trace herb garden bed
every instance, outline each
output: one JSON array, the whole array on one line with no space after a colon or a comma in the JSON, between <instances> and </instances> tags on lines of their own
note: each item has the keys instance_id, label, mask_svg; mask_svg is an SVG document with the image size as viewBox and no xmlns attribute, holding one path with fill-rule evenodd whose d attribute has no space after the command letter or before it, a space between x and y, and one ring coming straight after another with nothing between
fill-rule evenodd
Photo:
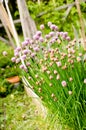
<instances>
[{"instance_id":1,"label":"herb garden bed","mask_svg":"<svg viewBox=\"0 0 86 130\"><path fill-rule=\"evenodd\" d=\"M63 128L63 126L67 126L74 129L75 130L82 130L86 129L86 77L86 64L84 61L84 54L85 52L82 45L78 44L77 41L71 43L67 32L62 32L58 30L58 27L50 22L48 22L48 27L50 28L50 32L46 34L44 34L44 25L41 25L40 28L43 31L37 31L37 33L33 36L33 40L28 38L21 44L21 47L17 47L14 52L14 56L16 56L12 58L12 61L17 63L22 70L22 71L21 75L25 77L27 80L29 85L27 86L31 89L39 96L43 103L50 112L53 113L54 118L52 121L54 125L55 121L55 120L59 120Z\"/></svg>"}]
</instances>

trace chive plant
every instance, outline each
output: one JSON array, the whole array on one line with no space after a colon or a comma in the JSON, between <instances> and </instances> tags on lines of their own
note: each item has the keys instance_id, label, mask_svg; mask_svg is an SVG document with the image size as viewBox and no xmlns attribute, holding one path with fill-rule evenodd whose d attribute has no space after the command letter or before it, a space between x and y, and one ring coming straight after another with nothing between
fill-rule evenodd
<instances>
[{"instance_id":1,"label":"chive plant","mask_svg":"<svg viewBox=\"0 0 86 130\"><path fill-rule=\"evenodd\" d=\"M77 41L71 42L67 32L62 32L58 30L58 27L50 22L48 22L48 27L50 28L50 32L48 34L44 34L45 25L40 25L40 30L36 32L32 39L27 38L24 42L22 42L21 46L16 48L14 51L14 56L12 59L12 61L19 65L19 66L22 70L22 75L26 77L33 90L36 94L40 96L41 100L45 103L46 106L52 113L57 115L58 116L54 116L59 119L61 123L69 126L75 130L82 130L86 128L86 64L83 59L83 56L84 52L82 46L77 44ZM22 58L24 64L22 64L21 59ZM20 59L20 55L21 53L21 57Z\"/></svg>"}]
</instances>

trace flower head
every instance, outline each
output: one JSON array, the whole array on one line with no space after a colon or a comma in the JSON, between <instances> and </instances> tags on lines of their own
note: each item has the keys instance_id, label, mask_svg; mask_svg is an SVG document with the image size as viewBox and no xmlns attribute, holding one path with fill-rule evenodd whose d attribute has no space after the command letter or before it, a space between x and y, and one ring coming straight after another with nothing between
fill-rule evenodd
<instances>
[{"instance_id":1,"label":"flower head","mask_svg":"<svg viewBox=\"0 0 86 130\"><path fill-rule=\"evenodd\" d=\"M72 95L72 91L68 91L68 94L71 95Z\"/></svg>"},{"instance_id":2,"label":"flower head","mask_svg":"<svg viewBox=\"0 0 86 130\"><path fill-rule=\"evenodd\" d=\"M66 87L67 85L66 81L62 81L61 83L63 87Z\"/></svg>"},{"instance_id":3,"label":"flower head","mask_svg":"<svg viewBox=\"0 0 86 130\"><path fill-rule=\"evenodd\" d=\"M21 61L20 58L17 58L16 61L17 64Z\"/></svg>"},{"instance_id":4,"label":"flower head","mask_svg":"<svg viewBox=\"0 0 86 130\"><path fill-rule=\"evenodd\" d=\"M42 25L41 23L40 28L42 30L45 28L43 23Z\"/></svg>"},{"instance_id":5,"label":"flower head","mask_svg":"<svg viewBox=\"0 0 86 130\"><path fill-rule=\"evenodd\" d=\"M13 56L11 59L12 62L15 62L16 60L15 56L14 58Z\"/></svg>"},{"instance_id":6,"label":"flower head","mask_svg":"<svg viewBox=\"0 0 86 130\"><path fill-rule=\"evenodd\" d=\"M60 61L55 63L58 65L56 66L60 67L62 65Z\"/></svg>"},{"instance_id":7,"label":"flower head","mask_svg":"<svg viewBox=\"0 0 86 130\"><path fill-rule=\"evenodd\" d=\"M20 52L21 51L21 47L17 47L16 50L16 51Z\"/></svg>"},{"instance_id":8,"label":"flower head","mask_svg":"<svg viewBox=\"0 0 86 130\"><path fill-rule=\"evenodd\" d=\"M36 36L41 36L42 32L41 31L37 31L36 34Z\"/></svg>"},{"instance_id":9,"label":"flower head","mask_svg":"<svg viewBox=\"0 0 86 130\"><path fill-rule=\"evenodd\" d=\"M48 23L49 28L52 24L52 22L48 22Z\"/></svg>"},{"instance_id":10,"label":"flower head","mask_svg":"<svg viewBox=\"0 0 86 130\"><path fill-rule=\"evenodd\" d=\"M29 51L30 50L25 49L24 51L23 49L23 54L27 55Z\"/></svg>"},{"instance_id":11,"label":"flower head","mask_svg":"<svg viewBox=\"0 0 86 130\"><path fill-rule=\"evenodd\" d=\"M70 83L73 79L71 76L69 79Z\"/></svg>"},{"instance_id":12,"label":"flower head","mask_svg":"<svg viewBox=\"0 0 86 130\"><path fill-rule=\"evenodd\" d=\"M2 55L3 53L3 56L7 56L8 52L7 54L7 51L3 51Z\"/></svg>"},{"instance_id":13,"label":"flower head","mask_svg":"<svg viewBox=\"0 0 86 130\"><path fill-rule=\"evenodd\" d=\"M43 37L40 37L39 40L40 42L44 42L44 41Z\"/></svg>"},{"instance_id":14,"label":"flower head","mask_svg":"<svg viewBox=\"0 0 86 130\"><path fill-rule=\"evenodd\" d=\"M84 84L86 84L86 79L84 79Z\"/></svg>"},{"instance_id":15,"label":"flower head","mask_svg":"<svg viewBox=\"0 0 86 130\"><path fill-rule=\"evenodd\" d=\"M60 79L60 75L58 74L56 78L58 81Z\"/></svg>"},{"instance_id":16,"label":"flower head","mask_svg":"<svg viewBox=\"0 0 86 130\"><path fill-rule=\"evenodd\" d=\"M28 41L27 40L23 42L22 43L22 48L23 48L28 45Z\"/></svg>"},{"instance_id":17,"label":"flower head","mask_svg":"<svg viewBox=\"0 0 86 130\"><path fill-rule=\"evenodd\" d=\"M39 50L39 47L35 47L34 50L36 52L40 51Z\"/></svg>"},{"instance_id":18,"label":"flower head","mask_svg":"<svg viewBox=\"0 0 86 130\"><path fill-rule=\"evenodd\" d=\"M54 74L57 74L57 70L54 70Z\"/></svg>"},{"instance_id":19,"label":"flower head","mask_svg":"<svg viewBox=\"0 0 86 130\"><path fill-rule=\"evenodd\" d=\"M22 55L22 59L25 60L26 59L26 55L24 55L26 54Z\"/></svg>"}]
</instances>

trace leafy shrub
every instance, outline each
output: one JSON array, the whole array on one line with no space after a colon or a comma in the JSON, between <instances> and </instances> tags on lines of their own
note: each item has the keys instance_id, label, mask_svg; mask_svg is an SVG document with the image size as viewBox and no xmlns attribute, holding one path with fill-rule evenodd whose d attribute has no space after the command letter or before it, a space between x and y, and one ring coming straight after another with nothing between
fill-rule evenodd
<instances>
[{"instance_id":1,"label":"leafy shrub","mask_svg":"<svg viewBox=\"0 0 86 130\"><path fill-rule=\"evenodd\" d=\"M13 86L13 84L11 84L5 79L6 80L1 80L0 78L0 96L3 97L7 96L8 94L12 92Z\"/></svg>"},{"instance_id":2,"label":"leafy shrub","mask_svg":"<svg viewBox=\"0 0 86 130\"><path fill-rule=\"evenodd\" d=\"M8 46L3 43L0 43L0 96L5 96L12 92L14 87L14 84L11 84L5 79L13 76L19 75L20 71L19 68L16 67L14 63L13 64L11 60L10 60L13 55L13 49L12 48ZM19 90L20 88L20 91L23 90L22 83L20 83L21 85L22 86L15 89L17 90L18 89Z\"/></svg>"},{"instance_id":3,"label":"leafy shrub","mask_svg":"<svg viewBox=\"0 0 86 130\"><path fill-rule=\"evenodd\" d=\"M73 40L74 36L74 32L73 34L74 31L73 26L75 27L78 32L78 36L79 34L79 32L80 26L78 14L76 6L73 6L71 10L70 11L69 15L66 17L65 18L67 11L66 13L67 8L65 9L59 10L57 11L54 9L60 7L58 6L63 6L67 4L71 4L71 3L75 1L73 0L69 1L71 0L63 1L65 0L58 0L60 1L56 2L55 6L52 1L47 2L45 1L41 2L41 3L39 6L37 2L28 1L27 4L29 10L31 15L36 22L36 23L39 29L39 25L44 23L45 25L48 21L52 21L50 22L54 23L59 26L60 30L65 31L67 31ZM85 18L85 11L86 3L84 2L83 2L79 5L81 5L81 9L83 17ZM44 15L39 16L39 14L43 14L44 12ZM47 29L47 25L45 30L47 31L48 27Z\"/></svg>"}]
</instances>

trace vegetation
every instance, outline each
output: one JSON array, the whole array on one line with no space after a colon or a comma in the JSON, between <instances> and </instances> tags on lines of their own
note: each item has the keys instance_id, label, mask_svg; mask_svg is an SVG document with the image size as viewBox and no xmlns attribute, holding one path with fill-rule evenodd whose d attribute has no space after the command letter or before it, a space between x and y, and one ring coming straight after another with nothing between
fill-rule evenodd
<instances>
[{"instance_id":1,"label":"vegetation","mask_svg":"<svg viewBox=\"0 0 86 130\"><path fill-rule=\"evenodd\" d=\"M60 10L55 10L61 6L63 7L68 4L70 4L74 2L74 0L66 0L68 1L60 0L55 2L55 4L51 1L53 0L48 1L44 1L39 4L35 1L34 3L32 0L28 0L30 1L27 1L27 5L29 10L32 17L35 21L38 28L39 30L39 25L44 23L46 27L46 33L48 29L46 23L50 21L55 24L59 26L59 29L63 31L67 31L73 40L75 33L75 29L79 38L80 34L80 26L78 14L77 10L76 5L72 6L69 12L68 11L69 6L66 8L64 8ZM86 5L86 3L84 2L82 2L80 3L81 7L82 15L84 19L84 23L85 21ZM16 18L17 17L19 17L19 14L17 10L15 13Z\"/></svg>"},{"instance_id":2,"label":"vegetation","mask_svg":"<svg viewBox=\"0 0 86 130\"><path fill-rule=\"evenodd\" d=\"M79 10L77 10L75 2L72 0L61 0L55 1L57 0L36 1L28 0L27 3L28 9L33 19L35 20L38 30L32 39L28 38L19 46L15 49L13 55L13 49L5 44L0 42L0 102L1 107L0 112L0 130L8 129L7 130L11 129L15 130L17 129L22 130L20 129L28 130L26 129L34 130L38 129L45 130L85 130L86 128L86 55L86 51L81 42L79 42L79 38L81 35L85 45L85 36L83 39L82 33L85 35L86 31L86 26L83 28L81 24L83 19L83 25L85 24L86 2L80 2L80 5L82 13L80 18L78 15ZM42 101L43 105L48 109L46 119L43 120L41 116L38 113L35 106L31 102L33 101L27 97L23 90L24 90L22 82L18 84L9 83L6 78L17 76L27 81L28 87L39 96ZM8 5L11 7L13 17L14 19L19 18L19 13L17 9L17 5L13 10L12 5L16 5L15 1L13 3ZM19 24L17 24L17 30L20 35L21 33L21 28ZM16 36L17 35L13 35L13 36L17 42ZM1 34L3 37L4 32L3 33ZM24 39L24 37L21 38Z\"/></svg>"},{"instance_id":3,"label":"vegetation","mask_svg":"<svg viewBox=\"0 0 86 130\"><path fill-rule=\"evenodd\" d=\"M19 60L20 68L25 71L22 71L22 76L25 76L27 80L29 83L29 87L31 87L40 97L46 105L46 106L53 114L57 115L56 118L58 117L61 123L62 123L71 127L75 130L81 130L86 128L86 119L85 121L86 115L86 108L85 110L86 104L86 87L85 89L86 83L86 64L84 61L83 53L84 55L84 50L82 47L82 45L78 45L78 44L79 43L75 42L70 43L70 37L69 37L67 32L62 32L58 31L58 27L50 22L48 22L48 25L51 31L47 34L42 33L44 31L44 25L41 25L40 28L43 31L39 31L34 35L32 40L28 39L22 43L21 47L17 47L15 51L14 52L15 57L12 58L12 61L15 62L19 59L19 53L21 53L21 57L25 64L22 64L22 61Z\"/></svg>"},{"instance_id":4,"label":"vegetation","mask_svg":"<svg viewBox=\"0 0 86 130\"><path fill-rule=\"evenodd\" d=\"M42 119L40 115L37 114L37 111L31 99L27 97L27 95L23 92L19 92L17 91L13 93L12 94L7 96L6 98L0 99L0 129L3 130L29 130L27 129L32 130L37 130L35 129L39 130L41 127L41 130L46 130L47 123Z\"/></svg>"},{"instance_id":5,"label":"vegetation","mask_svg":"<svg viewBox=\"0 0 86 130\"><path fill-rule=\"evenodd\" d=\"M7 45L3 44L5 43L0 42L0 63L1 61L0 66L0 96L5 96L12 92L13 90L14 92L14 84L9 83L7 80L7 78L12 77L18 75L19 76L20 75L20 71L19 68L16 68L15 64L10 60L13 55L13 49ZM19 90L20 88L20 92L22 89L23 91L22 84L21 82L17 89Z\"/></svg>"}]
</instances>

